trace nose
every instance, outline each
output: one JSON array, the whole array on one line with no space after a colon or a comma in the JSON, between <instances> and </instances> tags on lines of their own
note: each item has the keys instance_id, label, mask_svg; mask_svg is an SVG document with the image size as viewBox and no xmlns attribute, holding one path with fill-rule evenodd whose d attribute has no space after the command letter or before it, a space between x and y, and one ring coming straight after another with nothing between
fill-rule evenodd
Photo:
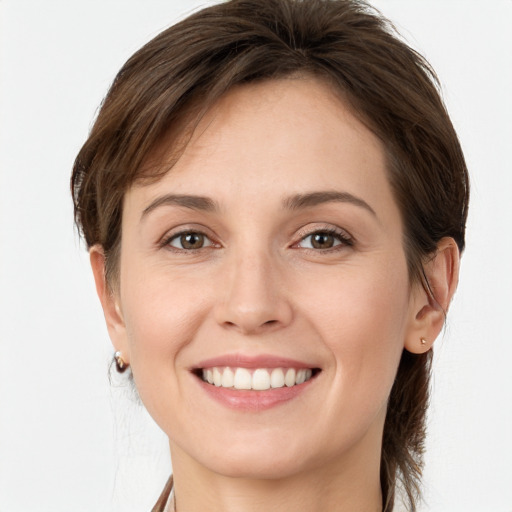
<instances>
[{"instance_id":1,"label":"nose","mask_svg":"<svg viewBox=\"0 0 512 512\"><path fill-rule=\"evenodd\" d=\"M286 326L292 321L293 309L287 297L287 292L279 265L272 261L271 255L263 252L253 253L244 252L225 262L224 270L219 276L220 285L221 289L215 312L216 321L225 328L236 330L243 334L259 334L274 331Z\"/></svg>"}]
</instances>

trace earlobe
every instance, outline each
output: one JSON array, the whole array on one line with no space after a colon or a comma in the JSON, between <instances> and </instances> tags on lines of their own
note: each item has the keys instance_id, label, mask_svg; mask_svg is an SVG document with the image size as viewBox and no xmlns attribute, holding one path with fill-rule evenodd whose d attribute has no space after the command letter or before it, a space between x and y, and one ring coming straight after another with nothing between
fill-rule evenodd
<instances>
[{"instance_id":1,"label":"earlobe","mask_svg":"<svg viewBox=\"0 0 512 512\"><path fill-rule=\"evenodd\" d=\"M114 346L117 351L122 351L125 363L129 365L129 360L126 339L126 330L118 296L112 289L107 282L105 268L105 257L103 249L99 244L91 247L89 252L90 260L95 282L96 290L101 303L109 335Z\"/></svg>"},{"instance_id":2,"label":"earlobe","mask_svg":"<svg viewBox=\"0 0 512 512\"><path fill-rule=\"evenodd\" d=\"M447 311L458 284L460 254L456 242L451 238L445 237L439 243L435 254L424 265L424 274L426 281L415 286L411 293L411 313L409 327L405 342L405 348L410 352L420 354L428 351L443 328Z\"/></svg>"}]
</instances>

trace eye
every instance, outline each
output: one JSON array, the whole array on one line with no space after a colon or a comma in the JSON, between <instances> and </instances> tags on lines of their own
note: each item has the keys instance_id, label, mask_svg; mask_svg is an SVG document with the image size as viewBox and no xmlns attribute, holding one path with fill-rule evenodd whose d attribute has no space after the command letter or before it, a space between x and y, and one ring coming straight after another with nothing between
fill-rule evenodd
<instances>
[{"instance_id":1,"label":"eye","mask_svg":"<svg viewBox=\"0 0 512 512\"><path fill-rule=\"evenodd\" d=\"M191 231L183 232L174 235L166 241L166 245L179 249L184 250L196 250L211 246L213 245L212 241L204 234L199 232Z\"/></svg>"},{"instance_id":2,"label":"eye","mask_svg":"<svg viewBox=\"0 0 512 512\"><path fill-rule=\"evenodd\" d=\"M333 230L321 230L312 233L304 237L297 245L299 247L310 249L326 250L331 249L337 246L345 245L352 246L352 241L346 234Z\"/></svg>"}]
</instances>

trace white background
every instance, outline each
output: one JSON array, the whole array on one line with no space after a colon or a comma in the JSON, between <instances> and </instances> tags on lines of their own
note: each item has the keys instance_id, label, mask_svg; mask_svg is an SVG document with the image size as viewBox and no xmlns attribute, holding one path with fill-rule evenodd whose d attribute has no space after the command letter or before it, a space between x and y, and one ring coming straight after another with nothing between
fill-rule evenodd
<instances>
[{"instance_id":1,"label":"white background","mask_svg":"<svg viewBox=\"0 0 512 512\"><path fill-rule=\"evenodd\" d=\"M107 369L112 352L94 289L85 250L74 233L68 183L73 159L84 141L98 106L117 70L137 48L201 2L187 0L147 1L0 0L1 67L0 238L0 512L44 512L149 511L171 469L164 437L130 396L128 386L108 384ZM461 282L443 339L438 340L425 477L425 493L428 503L421 511L512 512L512 296L512 208L510 204L512 177L509 155L512 142L512 1L377 0L374 4L393 20L409 42L427 56L441 77L446 101L464 148L472 179L472 194L466 252L463 258Z\"/></svg>"}]
</instances>

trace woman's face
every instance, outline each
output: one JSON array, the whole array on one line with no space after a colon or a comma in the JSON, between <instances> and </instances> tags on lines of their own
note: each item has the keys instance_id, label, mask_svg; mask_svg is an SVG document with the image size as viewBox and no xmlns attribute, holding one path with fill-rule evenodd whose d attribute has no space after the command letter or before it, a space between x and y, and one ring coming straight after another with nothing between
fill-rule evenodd
<instances>
[{"instance_id":1,"label":"woman's face","mask_svg":"<svg viewBox=\"0 0 512 512\"><path fill-rule=\"evenodd\" d=\"M403 348L415 316L414 289L410 287L402 239L402 222L386 176L384 149L379 139L354 117L327 85L312 79L290 79L243 86L229 92L202 121L175 167L156 183L133 186L126 195L123 214L119 285L116 297L118 317L109 328L115 345L131 366L140 397L154 419L169 436L174 464L192 464L227 475L279 478L304 470L343 464L362 457L378 459L386 404Z\"/></svg>"}]
</instances>

